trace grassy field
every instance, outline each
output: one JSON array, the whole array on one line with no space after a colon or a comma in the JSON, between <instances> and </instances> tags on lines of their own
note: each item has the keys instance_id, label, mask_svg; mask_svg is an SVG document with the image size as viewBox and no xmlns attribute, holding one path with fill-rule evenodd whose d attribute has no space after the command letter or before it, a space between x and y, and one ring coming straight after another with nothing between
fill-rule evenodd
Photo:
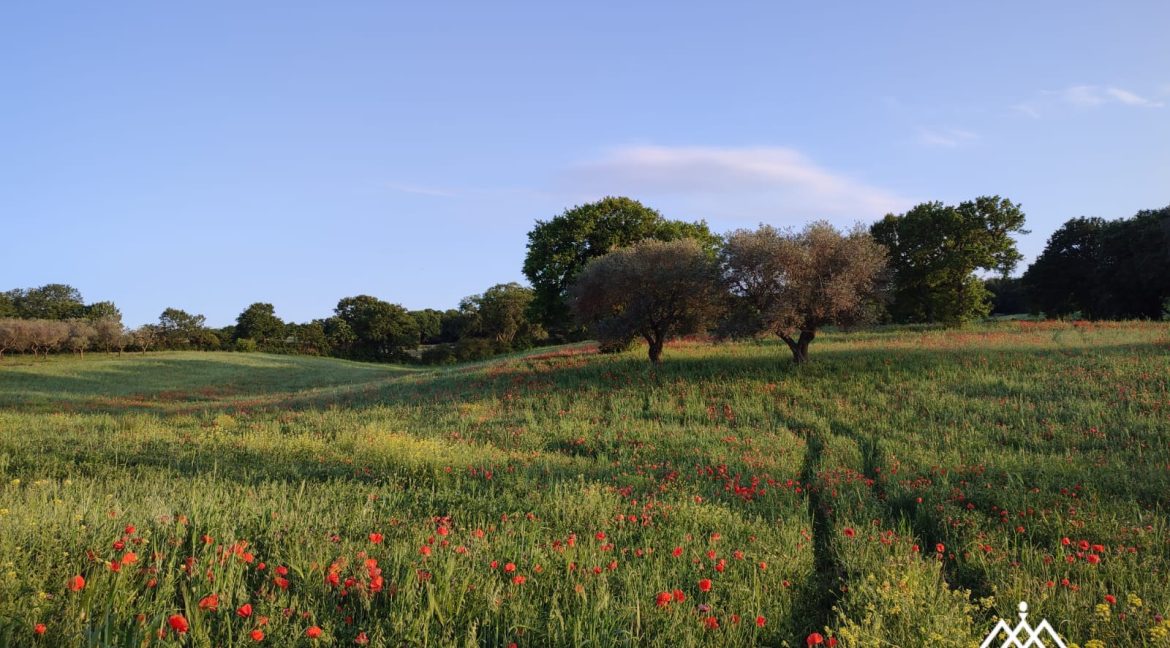
<instances>
[{"instance_id":1,"label":"grassy field","mask_svg":"<svg viewBox=\"0 0 1170 648\"><path fill-rule=\"evenodd\" d=\"M896 331L822 336L813 347L813 363L795 368L779 344L674 344L656 372L638 352L612 357L566 347L469 367L427 370L258 354L169 353L37 360L7 358L0 366L0 646L291 646L806 645L809 640L850 647L972 646L1022 599L1082 648L1170 645L1170 411L1170 327L1155 323L1099 325L1008 322L964 331Z\"/></svg>"}]
</instances>

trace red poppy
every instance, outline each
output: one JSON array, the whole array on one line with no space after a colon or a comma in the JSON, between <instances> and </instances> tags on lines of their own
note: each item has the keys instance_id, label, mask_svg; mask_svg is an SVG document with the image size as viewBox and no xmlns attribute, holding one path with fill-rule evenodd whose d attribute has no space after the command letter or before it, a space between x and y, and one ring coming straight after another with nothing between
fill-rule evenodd
<instances>
[{"instance_id":1,"label":"red poppy","mask_svg":"<svg viewBox=\"0 0 1170 648\"><path fill-rule=\"evenodd\" d=\"M1100 556L1094 554L1090 554L1086 559L1089 563L1095 565L1100 562Z\"/></svg>"},{"instance_id":2,"label":"red poppy","mask_svg":"<svg viewBox=\"0 0 1170 648\"><path fill-rule=\"evenodd\" d=\"M852 527L846 527L843 532L846 537L851 538L855 537L856 533Z\"/></svg>"},{"instance_id":3,"label":"red poppy","mask_svg":"<svg viewBox=\"0 0 1170 648\"><path fill-rule=\"evenodd\" d=\"M681 547L675 547L672 551L672 555L675 557L679 557L681 556L683 552L683 548Z\"/></svg>"},{"instance_id":4,"label":"red poppy","mask_svg":"<svg viewBox=\"0 0 1170 648\"><path fill-rule=\"evenodd\" d=\"M819 645L824 643L824 638L819 632L814 632L807 636L806 645L810 646Z\"/></svg>"},{"instance_id":5,"label":"red poppy","mask_svg":"<svg viewBox=\"0 0 1170 648\"><path fill-rule=\"evenodd\" d=\"M1104 600L1110 605L1114 605L1116 602L1116 597L1112 595L1105 595Z\"/></svg>"},{"instance_id":6,"label":"red poppy","mask_svg":"<svg viewBox=\"0 0 1170 648\"><path fill-rule=\"evenodd\" d=\"M428 545L421 546L419 551L422 556L427 557L432 554L432 548Z\"/></svg>"},{"instance_id":7,"label":"red poppy","mask_svg":"<svg viewBox=\"0 0 1170 648\"><path fill-rule=\"evenodd\" d=\"M189 624L187 620L184 616L177 614L169 616L168 620L168 624L172 630L181 634L186 633L189 629Z\"/></svg>"},{"instance_id":8,"label":"red poppy","mask_svg":"<svg viewBox=\"0 0 1170 648\"><path fill-rule=\"evenodd\" d=\"M757 616L755 619L755 623L757 627L764 627L766 623L766 620L764 616Z\"/></svg>"},{"instance_id":9,"label":"red poppy","mask_svg":"<svg viewBox=\"0 0 1170 648\"><path fill-rule=\"evenodd\" d=\"M86 582L82 576L77 575L68 579L67 584L69 590L75 592L82 590L85 586Z\"/></svg>"},{"instance_id":10,"label":"red poppy","mask_svg":"<svg viewBox=\"0 0 1170 648\"><path fill-rule=\"evenodd\" d=\"M218 595L214 593L204 597L199 601L198 606L202 610L214 612L218 610L219 600Z\"/></svg>"},{"instance_id":11,"label":"red poppy","mask_svg":"<svg viewBox=\"0 0 1170 648\"><path fill-rule=\"evenodd\" d=\"M384 538L383 534L377 532L373 532L369 534L369 539L371 543L376 544L381 544Z\"/></svg>"},{"instance_id":12,"label":"red poppy","mask_svg":"<svg viewBox=\"0 0 1170 648\"><path fill-rule=\"evenodd\" d=\"M250 603L246 603L239 607L236 612L238 616L243 618L247 618L251 616L253 611L252 605Z\"/></svg>"},{"instance_id":13,"label":"red poppy","mask_svg":"<svg viewBox=\"0 0 1170 648\"><path fill-rule=\"evenodd\" d=\"M40 635L44 635L46 631L46 627L43 623L39 623L34 626L34 630L35 634Z\"/></svg>"},{"instance_id":14,"label":"red poppy","mask_svg":"<svg viewBox=\"0 0 1170 648\"><path fill-rule=\"evenodd\" d=\"M719 626L718 619L715 617L707 617L703 620L706 628L709 629L717 629Z\"/></svg>"},{"instance_id":15,"label":"red poppy","mask_svg":"<svg viewBox=\"0 0 1170 648\"><path fill-rule=\"evenodd\" d=\"M671 602L673 597L671 592L660 592L656 597L656 603L657 607L666 607Z\"/></svg>"},{"instance_id":16,"label":"red poppy","mask_svg":"<svg viewBox=\"0 0 1170 648\"><path fill-rule=\"evenodd\" d=\"M369 640L368 636L366 632L362 631L354 638L354 644L363 646L368 644Z\"/></svg>"},{"instance_id":17,"label":"red poppy","mask_svg":"<svg viewBox=\"0 0 1170 648\"><path fill-rule=\"evenodd\" d=\"M523 585L526 581L526 577L519 574L513 577L512 581L514 585Z\"/></svg>"},{"instance_id":18,"label":"red poppy","mask_svg":"<svg viewBox=\"0 0 1170 648\"><path fill-rule=\"evenodd\" d=\"M945 545L942 543L938 543L935 548L937 553L941 554L945 552Z\"/></svg>"},{"instance_id":19,"label":"red poppy","mask_svg":"<svg viewBox=\"0 0 1170 648\"><path fill-rule=\"evenodd\" d=\"M705 592L709 592L712 587L712 583L710 579L701 579L698 583L698 587L700 591Z\"/></svg>"},{"instance_id":20,"label":"red poppy","mask_svg":"<svg viewBox=\"0 0 1170 648\"><path fill-rule=\"evenodd\" d=\"M606 536L605 532L601 531L600 531L595 534L595 538L599 541L601 541L605 540L607 536Z\"/></svg>"},{"instance_id":21,"label":"red poppy","mask_svg":"<svg viewBox=\"0 0 1170 648\"><path fill-rule=\"evenodd\" d=\"M504 569L505 573L510 573L515 572L517 566L513 563L509 562L504 565Z\"/></svg>"},{"instance_id":22,"label":"red poppy","mask_svg":"<svg viewBox=\"0 0 1170 648\"><path fill-rule=\"evenodd\" d=\"M312 639L316 639L320 637L324 633L320 627L314 625L307 628L305 633L308 638Z\"/></svg>"},{"instance_id":23,"label":"red poppy","mask_svg":"<svg viewBox=\"0 0 1170 648\"><path fill-rule=\"evenodd\" d=\"M674 589L672 593L675 602L681 602L685 601L686 597L685 593L680 589Z\"/></svg>"},{"instance_id":24,"label":"red poppy","mask_svg":"<svg viewBox=\"0 0 1170 648\"><path fill-rule=\"evenodd\" d=\"M250 636L253 641L258 642L262 641L265 637L265 633L259 629L255 629L250 632Z\"/></svg>"}]
</instances>

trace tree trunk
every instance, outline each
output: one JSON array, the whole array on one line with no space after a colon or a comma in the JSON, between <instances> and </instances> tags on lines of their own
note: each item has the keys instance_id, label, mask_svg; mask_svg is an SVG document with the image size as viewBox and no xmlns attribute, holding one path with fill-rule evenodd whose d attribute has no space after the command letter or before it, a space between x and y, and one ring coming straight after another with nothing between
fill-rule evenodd
<instances>
[{"instance_id":1,"label":"tree trunk","mask_svg":"<svg viewBox=\"0 0 1170 648\"><path fill-rule=\"evenodd\" d=\"M808 348L810 344L814 339L816 334L815 330L801 330L799 338L795 339L785 333L778 333L779 337L785 341L793 355L793 362L800 365L808 362Z\"/></svg>"},{"instance_id":2,"label":"tree trunk","mask_svg":"<svg viewBox=\"0 0 1170 648\"><path fill-rule=\"evenodd\" d=\"M648 357L651 362L656 365L660 364L662 351L664 345L663 340L656 338L649 339Z\"/></svg>"}]
</instances>

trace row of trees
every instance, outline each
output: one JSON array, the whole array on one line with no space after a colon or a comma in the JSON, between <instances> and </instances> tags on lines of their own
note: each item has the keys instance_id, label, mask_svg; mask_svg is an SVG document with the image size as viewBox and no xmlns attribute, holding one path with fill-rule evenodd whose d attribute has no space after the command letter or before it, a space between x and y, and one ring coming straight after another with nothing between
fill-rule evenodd
<instances>
[{"instance_id":1,"label":"row of trees","mask_svg":"<svg viewBox=\"0 0 1170 648\"><path fill-rule=\"evenodd\" d=\"M86 305L77 289L61 283L34 288L11 290L0 294L0 359L5 352L41 354L68 350L82 353L87 350L235 350L335 356L360 360L444 363L485 358L495 354L530 347L547 339L542 327L529 317L535 291L515 283L499 284L461 301L458 308L442 311L431 309L412 311L366 294L340 299L332 316L305 323L283 322L271 303L254 303L241 312L234 325L218 328L208 327L204 316L176 308L165 308L156 322L130 330L123 326L120 312L110 301Z\"/></svg>"},{"instance_id":2,"label":"row of trees","mask_svg":"<svg viewBox=\"0 0 1170 648\"><path fill-rule=\"evenodd\" d=\"M90 349L99 348L109 352L115 350L119 352L136 342L133 335L126 332L120 322L112 318L104 318L91 322L84 319L59 320L4 318L0 320L0 359L7 352L31 353L41 355L60 350L66 350L81 354Z\"/></svg>"},{"instance_id":3,"label":"row of trees","mask_svg":"<svg viewBox=\"0 0 1170 648\"><path fill-rule=\"evenodd\" d=\"M656 360L666 339L681 332L706 331L729 337L774 332L789 345L797 362L803 361L817 330L829 324L854 325L869 321L957 325L998 312L1098 318L1170 318L1170 207L1111 222L1093 218L1071 219L1050 238L1044 252L1019 280L1009 277L1021 258L1012 235L1026 232L1021 206L996 195L950 205L932 201L845 233L819 222L799 231L782 231L768 226L716 236L704 222L676 221L630 198L612 197L572 208L546 221L538 221L529 234L523 270L532 288L515 283L498 284L448 310L411 310L366 294L340 299L331 316L306 323L284 323L271 303L252 303L231 326L209 329L203 316L168 307L154 323L129 331L122 328L120 312L112 302L85 303L77 290L63 283L0 293L3 350L39 353L65 349L220 349L325 355L372 361L414 361L441 363L477 359L538 344L599 337L607 348L624 348L633 338L645 338Z\"/></svg>"},{"instance_id":4,"label":"row of trees","mask_svg":"<svg viewBox=\"0 0 1170 648\"><path fill-rule=\"evenodd\" d=\"M74 287L64 284L48 284L37 288L15 289L0 293L0 318L59 320L84 319L92 322L101 319L113 319L121 322L121 313L112 302L106 301L85 304L79 291Z\"/></svg>"},{"instance_id":5,"label":"row of trees","mask_svg":"<svg viewBox=\"0 0 1170 648\"><path fill-rule=\"evenodd\" d=\"M1022 276L1020 283L1031 308L1053 316L1079 315L1090 319L1159 318L1170 319L1170 206L1162 209L1142 211L1131 218L1108 221L1098 218L1074 218L1063 224L1049 239L1043 252Z\"/></svg>"},{"instance_id":6,"label":"row of trees","mask_svg":"<svg viewBox=\"0 0 1170 648\"><path fill-rule=\"evenodd\" d=\"M699 241L688 239L669 241L646 240L590 260L570 287L570 303L579 323L588 325L604 347L621 348L636 336L646 340L650 362L659 363L666 340L681 334L717 330L720 335L739 337L774 334L787 344L796 363L807 362L809 346L819 330L828 325L851 326L871 321L878 311L886 276L886 252L863 227L844 233L820 221L798 231L782 231L765 224L758 229L732 232L716 255L709 254Z\"/></svg>"}]
</instances>

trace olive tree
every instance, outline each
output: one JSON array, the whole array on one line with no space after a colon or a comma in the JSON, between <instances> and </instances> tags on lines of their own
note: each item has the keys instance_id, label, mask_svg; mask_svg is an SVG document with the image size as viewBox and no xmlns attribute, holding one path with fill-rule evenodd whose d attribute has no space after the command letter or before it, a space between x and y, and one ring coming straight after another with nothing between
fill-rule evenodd
<instances>
[{"instance_id":1,"label":"olive tree","mask_svg":"<svg viewBox=\"0 0 1170 648\"><path fill-rule=\"evenodd\" d=\"M128 341L128 337L125 332L125 328L120 320L109 318L101 318L94 321L93 324L95 331L95 338L98 344L109 354L113 348L117 348L120 354L125 347Z\"/></svg>"},{"instance_id":2,"label":"olive tree","mask_svg":"<svg viewBox=\"0 0 1170 648\"><path fill-rule=\"evenodd\" d=\"M23 352L31 346L31 321L12 318L0 319L0 359L2 359L5 351Z\"/></svg>"},{"instance_id":3,"label":"olive tree","mask_svg":"<svg viewBox=\"0 0 1170 648\"><path fill-rule=\"evenodd\" d=\"M664 343L672 337L697 331L717 315L721 296L716 265L699 242L692 239L669 241L646 240L588 261L571 288L571 303L577 322L591 326L595 336L603 343L642 337L648 344L648 356L652 363L659 364Z\"/></svg>"},{"instance_id":4,"label":"olive tree","mask_svg":"<svg viewBox=\"0 0 1170 648\"><path fill-rule=\"evenodd\" d=\"M735 301L734 318L728 329L734 333L774 333L788 345L797 364L808 360L808 348L820 328L830 325L855 325L863 322L874 314L874 305L881 296L886 266L886 252L861 225L843 234L826 222L815 222L800 231L782 230L763 224L756 230L740 230L730 233L720 259L724 278Z\"/></svg>"},{"instance_id":5,"label":"olive tree","mask_svg":"<svg viewBox=\"0 0 1170 648\"><path fill-rule=\"evenodd\" d=\"M35 356L40 352L47 357L48 353L55 350L69 338L69 327L64 321L43 320L30 320L30 346Z\"/></svg>"},{"instance_id":6,"label":"olive tree","mask_svg":"<svg viewBox=\"0 0 1170 648\"><path fill-rule=\"evenodd\" d=\"M615 249L650 239L668 241L688 238L696 240L714 255L721 240L712 234L705 223L669 220L659 212L633 199L622 197L606 197L593 203L576 206L547 221L538 220L528 235L527 252L522 269L533 288L532 314L545 330L558 337L571 336L569 329L571 316L568 291L576 276L590 260L608 253Z\"/></svg>"},{"instance_id":7,"label":"olive tree","mask_svg":"<svg viewBox=\"0 0 1170 648\"><path fill-rule=\"evenodd\" d=\"M91 344L93 339L97 336L97 332L94 326L87 321L82 319L73 319L66 322L67 328L67 334L64 344L71 351L79 354L84 358L84 352Z\"/></svg>"}]
</instances>

